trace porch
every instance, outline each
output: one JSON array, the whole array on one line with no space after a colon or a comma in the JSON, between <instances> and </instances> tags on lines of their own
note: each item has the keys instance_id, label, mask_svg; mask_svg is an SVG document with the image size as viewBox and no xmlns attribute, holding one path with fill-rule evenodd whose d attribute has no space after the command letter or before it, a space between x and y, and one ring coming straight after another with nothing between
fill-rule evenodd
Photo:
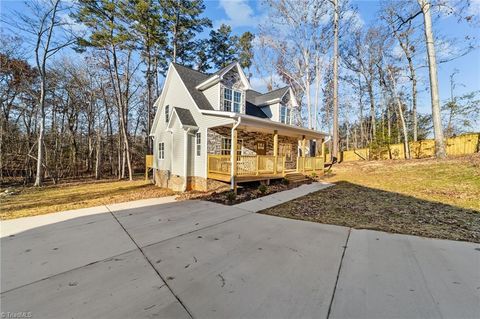
<instances>
[{"instance_id":1,"label":"porch","mask_svg":"<svg viewBox=\"0 0 480 319\"><path fill-rule=\"evenodd\" d=\"M243 122L237 127L221 126L208 129L207 178L233 183L234 188L237 183L285 178L293 179L298 178L302 179L302 175L310 175L315 172L318 176L324 173L325 152L324 145L325 134L307 129L280 124L276 130L269 122L270 127L262 127L255 122L255 126Z\"/></svg>"},{"instance_id":2,"label":"porch","mask_svg":"<svg viewBox=\"0 0 480 319\"><path fill-rule=\"evenodd\" d=\"M299 156L296 159L296 164L294 168L287 168L286 161L286 156L252 155L241 155L236 157L236 165L233 166L234 174L232 175L232 163L230 155L222 155L208 154L208 178L226 182L230 182L233 175L235 183L244 182L283 178L295 173L300 173L306 175L310 175L314 172L318 175L322 175L324 171L324 156L319 156L315 157Z\"/></svg>"}]
</instances>

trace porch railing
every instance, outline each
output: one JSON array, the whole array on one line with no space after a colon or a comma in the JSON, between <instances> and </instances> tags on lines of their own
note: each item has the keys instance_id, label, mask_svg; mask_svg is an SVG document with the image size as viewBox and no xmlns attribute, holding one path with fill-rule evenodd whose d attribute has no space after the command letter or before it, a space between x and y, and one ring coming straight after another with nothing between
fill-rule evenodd
<instances>
[{"instance_id":1,"label":"porch railing","mask_svg":"<svg viewBox=\"0 0 480 319\"><path fill-rule=\"evenodd\" d=\"M320 157L297 157L297 171L300 172L311 172L323 170L324 166L324 161L323 156L318 156Z\"/></svg>"},{"instance_id":2,"label":"porch railing","mask_svg":"<svg viewBox=\"0 0 480 319\"><path fill-rule=\"evenodd\" d=\"M236 174L238 176L271 175L285 175L286 169L286 156L261 155L237 155ZM214 174L231 175L231 155L216 155L208 154L208 174ZM324 161L322 157L297 157L296 172L310 172L323 170Z\"/></svg>"}]
</instances>

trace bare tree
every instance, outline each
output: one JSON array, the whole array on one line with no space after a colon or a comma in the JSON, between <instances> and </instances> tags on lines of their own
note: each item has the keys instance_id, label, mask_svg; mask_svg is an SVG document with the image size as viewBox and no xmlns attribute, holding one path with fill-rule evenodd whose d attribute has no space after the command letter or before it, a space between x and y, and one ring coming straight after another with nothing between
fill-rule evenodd
<instances>
[{"instance_id":1,"label":"bare tree","mask_svg":"<svg viewBox=\"0 0 480 319\"><path fill-rule=\"evenodd\" d=\"M331 153L333 157L338 157L339 145L339 134L338 111L338 43L339 27L338 0L333 0L334 12L333 25L334 31L334 35L333 62L333 138L333 142L332 153Z\"/></svg>"},{"instance_id":2,"label":"bare tree","mask_svg":"<svg viewBox=\"0 0 480 319\"><path fill-rule=\"evenodd\" d=\"M441 122L440 101L438 89L437 66L435 50L435 42L432 28L431 15L431 6L429 0L418 0L424 19L424 29L429 69L432 116L434 132L435 146L435 153L436 157L442 159L446 157L446 151L444 141L443 131Z\"/></svg>"},{"instance_id":3,"label":"bare tree","mask_svg":"<svg viewBox=\"0 0 480 319\"><path fill-rule=\"evenodd\" d=\"M60 17L60 12L64 12L69 9L61 5L60 0L52 0L33 2L29 4L31 13L25 13L17 11L14 14L14 21L8 22L11 27L28 33L31 37L34 44L34 53L35 61L40 80L40 93L38 103L40 115L40 121L37 141L36 176L34 186L42 186L44 167L44 147L45 129L46 109L45 100L48 83L47 82L47 65L49 60L62 49L74 43L75 39L71 32L65 30L69 23Z\"/></svg>"}]
</instances>

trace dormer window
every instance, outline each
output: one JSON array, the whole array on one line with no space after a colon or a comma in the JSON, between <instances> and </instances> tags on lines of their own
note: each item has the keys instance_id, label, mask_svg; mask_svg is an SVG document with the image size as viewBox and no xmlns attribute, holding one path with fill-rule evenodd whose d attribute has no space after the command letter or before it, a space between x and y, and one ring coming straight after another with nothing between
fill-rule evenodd
<instances>
[{"instance_id":1,"label":"dormer window","mask_svg":"<svg viewBox=\"0 0 480 319\"><path fill-rule=\"evenodd\" d=\"M223 102L224 111L239 113L241 112L241 107L242 93L239 91L228 88L225 88L224 91L224 104Z\"/></svg>"},{"instance_id":2,"label":"dormer window","mask_svg":"<svg viewBox=\"0 0 480 319\"><path fill-rule=\"evenodd\" d=\"M280 105L280 122L286 124L291 124L291 109L288 107L284 105Z\"/></svg>"}]
</instances>

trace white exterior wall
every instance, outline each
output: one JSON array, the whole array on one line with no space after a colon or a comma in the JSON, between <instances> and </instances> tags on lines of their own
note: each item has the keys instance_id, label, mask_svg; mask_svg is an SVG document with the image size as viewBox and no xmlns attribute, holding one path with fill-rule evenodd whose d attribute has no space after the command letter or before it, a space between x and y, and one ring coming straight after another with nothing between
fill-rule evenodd
<instances>
[{"instance_id":1,"label":"white exterior wall","mask_svg":"<svg viewBox=\"0 0 480 319\"><path fill-rule=\"evenodd\" d=\"M173 66L170 71L164 88L165 96L163 101L158 102L162 104L157 106L158 120L154 134L154 159L153 168L161 170L171 170L172 174L184 176L184 147L183 143L184 137L184 130L179 122L177 118L175 118L176 123L173 123L173 133L167 132L167 126L164 109L165 105L170 105L170 112L175 107L189 109L198 126L198 131L202 133L201 140L202 138L201 156L196 156L195 149L195 143L193 139L189 147L188 161L190 166L189 170L192 170L192 176L207 177L207 171L206 167L207 159L207 128L224 125L233 124L234 120L230 118L225 118L203 115L197 107ZM161 140L165 143L166 157L163 161L158 159L158 144ZM192 134L196 133L193 130ZM172 143L172 137L174 142ZM213 89L214 87L208 89Z\"/></svg>"},{"instance_id":2,"label":"white exterior wall","mask_svg":"<svg viewBox=\"0 0 480 319\"><path fill-rule=\"evenodd\" d=\"M219 110L220 102L220 83L217 83L211 87L203 91L202 91L205 96L209 102L215 110Z\"/></svg>"},{"instance_id":3,"label":"white exterior wall","mask_svg":"<svg viewBox=\"0 0 480 319\"><path fill-rule=\"evenodd\" d=\"M179 121L177 117L174 118L175 121L172 126L172 132L173 130L172 137L173 139L171 155L171 174L181 176L185 176L185 156L188 156L188 154L184 154L185 130L181 127L181 123Z\"/></svg>"},{"instance_id":4,"label":"white exterior wall","mask_svg":"<svg viewBox=\"0 0 480 319\"><path fill-rule=\"evenodd\" d=\"M278 103L274 103L276 104L269 105L261 108L264 113L273 121L279 122L280 120L280 104Z\"/></svg>"}]
</instances>

